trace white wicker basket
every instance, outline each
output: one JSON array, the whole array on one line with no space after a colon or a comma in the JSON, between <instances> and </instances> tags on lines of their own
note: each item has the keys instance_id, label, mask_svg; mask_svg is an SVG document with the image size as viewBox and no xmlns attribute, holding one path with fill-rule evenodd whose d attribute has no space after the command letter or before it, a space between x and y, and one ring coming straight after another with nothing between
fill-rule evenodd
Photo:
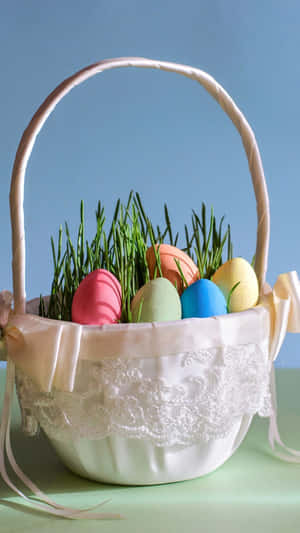
<instances>
[{"instance_id":1,"label":"white wicker basket","mask_svg":"<svg viewBox=\"0 0 300 533\"><path fill-rule=\"evenodd\" d=\"M196 477L212 471L230 457L245 436L255 410L259 410L266 394L264 372L268 373L268 345L269 332L268 313L259 307L247 313L218 318L185 320L180 323L162 324L155 331L147 325L116 326L94 329L73 324L74 336L78 337L78 330L90 330L90 336L85 348L82 341L79 353L71 356L73 375L80 360L72 387L57 383L50 393L38 389L32 392L33 384L25 373L18 380L20 401L32 432L32 418L28 418L30 412L42 425L64 462L73 470L88 477L115 483L140 484L170 482ZM247 155L257 201L258 225L256 260L255 268L261 288L264 284L267 259L269 228L268 197L258 150L253 133L243 116L226 92L208 75L194 68L168 63L136 58L126 58L102 62L87 68L63 82L47 99L33 118L22 139L17 155L13 174L11 194L13 225L15 311L23 313L25 301L25 248L22 204L25 168L36 137L46 119L59 101L75 86L97 73L113 68L128 66L153 68L177 72L201 83L217 100L233 121L241 135ZM33 354L32 343L37 343L42 358L43 348L39 328L45 328L46 320L35 317L33 334L29 326L25 329L22 317L14 322L23 332ZM237 407L231 381L242 388L241 379L248 375L249 359L257 366L255 389L251 398L247 387L242 390ZM94 356L85 354L89 344L107 333L110 337L105 347L101 348L101 338ZM243 366L241 378L237 381L231 357L233 348L236 353L236 365ZM55 337L62 325L58 323L51 334ZM223 408L223 412L212 413L213 405ZM97 374L97 379L90 382L88 377ZM254 322L248 334L249 319ZM90 406L90 414L88 408L81 408L84 403ZM138 376L130 378L135 369ZM103 379L103 359L106 373ZM74 402L74 407L69 407L69 401ZM195 414L200 402L200 413ZM38 337L34 336L38 324ZM111 350L114 342L119 346ZM259 369L260 360L265 364ZM109 386L109 379L116 381ZM250 357L244 352L250 349ZM82 379L82 367L86 373ZM94 404L100 402L96 411ZM156 399L151 393L156 390ZM87 425L89 415L92 419Z\"/></svg>"},{"instance_id":2,"label":"white wicker basket","mask_svg":"<svg viewBox=\"0 0 300 533\"><path fill-rule=\"evenodd\" d=\"M33 117L21 140L13 170L11 190L11 207L13 246L14 316L11 323L22 332L24 341L22 348L9 350L11 364L16 365L18 392L27 432L34 434L38 424L42 426L60 457L69 468L83 476L105 482L127 484L145 484L164 483L194 478L211 472L227 460L239 446L246 434L254 414L271 415L269 385L272 363L278 352L287 328L287 320L277 313L273 291L266 295L265 279L269 244L269 202L260 156L254 135L247 121L225 90L209 75L193 67L141 58L119 58L101 62L86 68L67 79L51 93ZM255 269L260 285L260 304L249 311L204 319L189 319L167 323L118 325L98 327L74 324L45 319L26 313L25 276L25 246L23 200L25 171L36 137L46 120L57 104L72 88L98 73L118 67L143 67L175 72L198 82L213 96L230 118L240 134L248 160L257 203L257 236Z\"/></svg>"}]
</instances>

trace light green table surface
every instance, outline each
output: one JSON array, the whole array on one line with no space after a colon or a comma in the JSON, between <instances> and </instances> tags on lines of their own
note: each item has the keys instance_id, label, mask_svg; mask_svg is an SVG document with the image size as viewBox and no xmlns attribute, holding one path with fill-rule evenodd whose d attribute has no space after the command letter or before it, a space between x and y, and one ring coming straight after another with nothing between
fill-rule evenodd
<instances>
[{"instance_id":1,"label":"light green table surface","mask_svg":"<svg viewBox=\"0 0 300 533\"><path fill-rule=\"evenodd\" d=\"M165 485L145 487L127 487L98 484L75 476L64 467L58 459L43 435L33 439L24 436L19 427L20 420L15 400L12 434L13 446L18 463L31 478L52 498L65 505L86 506L92 505L103 499L111 498L110 502L102 508L103 512L119 512L126 518L118 521L76 521L46 516L25 507L21 508L15 505L20 501L0 480L0 533L31 532L47 533L64 532L120 532L124 533L144 532L185 532L262 533L275 532L285 533L300 532L300 465L285 463L273 457L268 446L267 435L268 421L256 417L245 440L234 456L215 472L207 476L190 481ZM282 436L289 445L300 448L300 370L278 370L277 375L280 410L279 422ZM4 369L0 369L0 403L3 397Z\"/></svg>"}]
</instances>

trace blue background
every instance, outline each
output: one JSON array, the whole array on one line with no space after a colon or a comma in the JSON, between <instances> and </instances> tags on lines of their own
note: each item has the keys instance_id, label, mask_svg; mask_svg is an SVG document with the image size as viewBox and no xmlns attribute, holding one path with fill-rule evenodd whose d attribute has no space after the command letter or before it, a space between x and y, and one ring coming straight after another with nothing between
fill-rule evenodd
<instances>
[{"instance_id":1,"label":"blue background","mask_svg":"<svg viewBox=\"0 0 300 533\"><path fill-rule=\"evenodd\" d=\"M0 40L2 79L0 90L1 121L0 132L0 228L1 236L0 289L12 289L10 229L8 199L11 172L15 154L21 135L38 106L56 85L80 68L104 58L132 55L189 64L207 71L220 82L243 111L255 132L261 152L270 196L271 216L271 241L268 280L273 285L279 273L299 269L300 253L298 242L299 198L300 46L300 6L298 1L256 0L249 2L237 0L189 0L183 1L99 0L12 1L1 3ZM130 188L139 191L153 221L162 222L163 203L167 201L174 227L181 231L185 222L189 221L192 208L199 209L202 201L214 206L217 217L225 215L232 228L235 255L241 255L250 261L255 250L256 210L247 163L239 137L232 124L213 100L198 84L175 74L137 69L119 69L100 75L77 88L60 104L39 136L28 167L25 192L25 218L27 235L27 299L49 292L52 276L50 236L57 235L58 225L67 220L73 229L77 228L80 198L85 200L88 234L93 235L94 215L98 198L105 204L108 219L118 197L126 201ZM300 338L296 335L288 335L277 362L278 366L300 366L299 346Z\"/></svg>"}]
</instances>

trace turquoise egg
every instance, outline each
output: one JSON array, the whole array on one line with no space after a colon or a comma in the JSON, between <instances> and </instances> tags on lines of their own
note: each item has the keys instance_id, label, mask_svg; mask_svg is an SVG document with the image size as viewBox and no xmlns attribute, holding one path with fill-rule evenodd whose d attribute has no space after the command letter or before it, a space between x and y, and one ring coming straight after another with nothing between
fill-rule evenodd
<instances>
[{"instance_id":1,"label":"turquoise egg","mask_svg":"<svg viewBox=\"0 0 300 533\"><path fill-rule=\"evenodd\" d=\"M209 280L205 279L200 279L188 287L181 296L182 312L182 318L190 318L195 317L202 318L220 315L227 314L227 307L225 298L219 287Z\"/></svg>"},{"instance_id":2,"label":"turquoise egg","mask_svg":"<svg viewBox=\"0 0 300 533\"><path fill-rule=\"evenodd\" d=\"M133 322L137 322L140 313L140 317L139 322L155 322L179 320L181 319L181 302L178 292L169 280L165 278L159 277L149 282L139 289L132 301L131 307Z\"/></svg>"}]
</instances>

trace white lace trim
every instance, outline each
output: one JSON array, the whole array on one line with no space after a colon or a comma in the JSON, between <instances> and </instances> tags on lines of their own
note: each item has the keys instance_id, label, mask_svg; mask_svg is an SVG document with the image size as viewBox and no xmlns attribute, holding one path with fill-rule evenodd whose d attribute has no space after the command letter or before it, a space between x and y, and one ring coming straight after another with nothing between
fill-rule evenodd
<instances>
[{"instance_id":1,"label":"white lace trim","mask_svg":"<svg viewBox=\"0 0 300 533\"><path fill-rule=\"evenodd\" d=\"M49 437L57 439L73 438L100 439L115 434L130 438L145 439L158 446L188 446L204 441L226 437L241 416L258 414L269 417L272 411L270 393L270 368L267 347L254 344L212 348L189 353L143 359L108 358L96 363L83 360L78 365L74 392L53 391L49 393L41 392L32 380L19 371L17 378L17 385L22 411L31 422L28 431L34 434L32 420L36 419Z\"/></svg>"}]
</instances>

